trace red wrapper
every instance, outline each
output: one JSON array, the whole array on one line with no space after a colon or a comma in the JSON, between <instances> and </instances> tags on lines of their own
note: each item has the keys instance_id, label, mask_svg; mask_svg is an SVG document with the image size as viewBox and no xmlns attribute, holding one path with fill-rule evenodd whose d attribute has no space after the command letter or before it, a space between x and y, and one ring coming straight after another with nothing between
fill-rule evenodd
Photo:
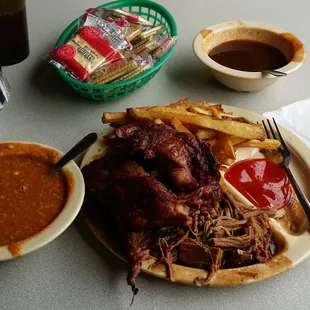
<instances>
[{"instance_id":1,"label":"red wrapper","mask_svg":"<svg viewBox=\"0 0 310 310\"><path fill-rule=\"evenodd\" d=\"M125 37L121 32L118 26L95 16L88 14L83 27L79 29L71 40L48 54L51 63L57 67L62 68L75 78L81 81L85 80L91 73L104 63L111 63L119 60L125 57L119 52L123 49L131 47Z\"/></svg>"},{"instance_id":2,"label":"red wrapper","mask_svg":"<svg viewBox=\"0 0 310 310\"><path fill-rule=\"evenodd\" d=\"M152 56L157 60L161 58L164 54L176 44L177 38L178 37L170 37L165 40L164 41L159 47L152 52Z\"/></svg>"}]
</instances>

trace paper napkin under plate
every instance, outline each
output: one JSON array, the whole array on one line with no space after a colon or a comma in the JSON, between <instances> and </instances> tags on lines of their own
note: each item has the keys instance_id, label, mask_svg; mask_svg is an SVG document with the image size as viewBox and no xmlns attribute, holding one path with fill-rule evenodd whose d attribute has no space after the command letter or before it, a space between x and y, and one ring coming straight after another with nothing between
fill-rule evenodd
<instances>
[{"instance_id":1,"label":"paper napkin under plate","mask_svg":"<svg viewBox=\"0 0 310 310\"><path fill-rule=\"evenodd\" d=\"M310 98L305 100L304 100L293 103L274 111L263 113L264 116L271 119L273 117L277 122L290 130L300 137L301 140L304 141L307 146L310 147Z\"/></svg>"}]
</instances>

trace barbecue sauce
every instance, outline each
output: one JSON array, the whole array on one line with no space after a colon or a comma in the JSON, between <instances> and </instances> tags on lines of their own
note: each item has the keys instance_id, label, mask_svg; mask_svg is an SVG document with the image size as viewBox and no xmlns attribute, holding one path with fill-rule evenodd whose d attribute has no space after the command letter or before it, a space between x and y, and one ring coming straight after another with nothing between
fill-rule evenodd
<instances>
[{"instance_id":1,"label":"barbecue sauce","mask_svg":"<svg viewBox=\"0 0 310 310\"><path fill-rule=\"evenodd\" d=\"M244 71L255 72L265 70L272 70L280 68L288 64L288 61L283 53L278 49L270 45L258 41L250 40L231 40L223 43L213 48L209 53L209 57L218 63L229 68Z\"/></svg>"},{"instance_id":2,"label":"barbecue sauce","mask_svg":"<svg viewBox=\"0 0 310 310\"><path fill-rule=\"evenodd\" d=\"M0 5L0 25L1 33L0 56L0 65L4 66L16 64L22 61L28 57L29 53L29 47L28 34L26 12L25 0L1 0Z\"/></svg>"},{"instance_id":3,"label":"barbecue sauce","mask_svg":"<svg viewBox=\"0 0 310 310\"><path fill-rule=\"evenodd\" d=\"M248 159L233 164L225 174L225 179L233 186L247 199L255 206L259 208L262 207L271 206L277 209L280 209L286 206L292 198L292 189L287 176L283 169L281 168L272 161L268 159Z\"/></svg>"}]
</instances>

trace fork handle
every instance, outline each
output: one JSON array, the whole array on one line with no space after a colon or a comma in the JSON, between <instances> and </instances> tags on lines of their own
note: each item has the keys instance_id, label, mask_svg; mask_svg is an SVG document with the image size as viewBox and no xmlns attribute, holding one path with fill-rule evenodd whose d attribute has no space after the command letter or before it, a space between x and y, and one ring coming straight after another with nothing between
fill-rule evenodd
<instances>
[{"instance_id":1,"label":"fork handle","mask_svg":"<svg viewBox=\"0 0 310 310\"><path fill-rule=\"evenodd\" d=\"M306 215L309 223L310 223L310 204L307 198L302 191L296 181L289 167L283 166L283 168L285 171L289 179L298 199L300 203L303 208Z\"/></svg>"}]
</instances>

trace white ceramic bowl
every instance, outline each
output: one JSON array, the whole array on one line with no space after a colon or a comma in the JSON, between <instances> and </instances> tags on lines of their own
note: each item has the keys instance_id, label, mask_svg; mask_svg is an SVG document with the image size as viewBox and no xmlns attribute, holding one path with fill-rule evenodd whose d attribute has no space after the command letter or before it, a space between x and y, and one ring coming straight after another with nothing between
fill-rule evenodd
<instances>
[{"instance_id":1,"label":"white ceramic bowl","mask_svg":"<svg viewBox=\"0 0 310 310\"><path fill-rule=\"evenodd\" d=\"M42 247L52 241L65 231L74 220L80 211L84 198L85 192L85 188L83 176L79 168L74 161L70 161L63 169L64 171L69 173L73 183L73 185L70 191L66 204L60 213L51 224L48 225L44 230L29 238L18 243L20 246L20 256L21 256L34 251ZM8 249L8 246L0 246L0 261L8 260L15 258ZM64 154L60 151L47 145L30 142L23 142L16 141L12 142L3 142L6 143L11 143L32 144L56 151L61 155Z\"/></svg>"},{"instance_id":2,"label":"white ceramic bowl","mask_svg":"<svg viewBox=\"0 0 310 310\"><path fill-rule=\"evenodd\" d=\"M240 91L252 92L261 90L266 87L281 79L285 79L285 77L278 78L271 75L257 72L249 72L232 69L224 66L211 59L208 55L212 48L224 42L239 39L248 39L263 42L275 47L282 51L282 52L290 62L284 67L277 69L288 74L298 69L304 63L306 56L306 51L302 42L294 35L274 26L259 22L247 21L233 21L219 24L203 29L195 38L193 42L193 49L195 54L203 63L209 67L212 73L217 80L228 87L235 90Z\"/></svg>"}]
</instances>

